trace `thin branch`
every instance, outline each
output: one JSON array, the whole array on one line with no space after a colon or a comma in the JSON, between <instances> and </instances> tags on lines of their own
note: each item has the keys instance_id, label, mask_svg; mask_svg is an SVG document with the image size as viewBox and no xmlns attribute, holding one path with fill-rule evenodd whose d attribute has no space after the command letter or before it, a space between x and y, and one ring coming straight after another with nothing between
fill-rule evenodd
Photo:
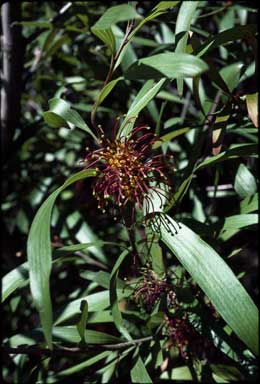
<instances>
[{"instance_id":1,"label":"thin branch","mask_svg":"<svg viewBox=\"0 0 260 384\"><path fill-rule=\"evenodd\" d=\"M99 94L101 94L101 93L110 80L114 72L116 63L123 49L126 45L128 42L128 38L131 32L134 25L133 19L132 21L128 21L125 34L115 55L112 54L110 65L107 75L102 88ZM96 113L98 106L98 102L99 98L98 97L93 107L91 114L91 122L93 127L98 131L97 129L96 118Z\"/></svg>"},{"instance_id":2,"label":"thin branch","mask_svg":"<svg viewBox=\"0 0 260 384\"><path fill-rule=\"evenodd\" d=\"M203 126L203 130L207 130L214 122L216 118L215 113L219 104L221 97L223 93L221 90L219 90L216 95L213 102L211 109L206 118L205 122Z\"/></svg>"},{"instance_id":3,"label":"thin branch","mask_svg":"<svg viewBox=\"0 0 260 384\"><path fill-rule=\"evenodd\" d=\"M210 135L212 134L212 128L216 119L216 117L215 113L221 100L221 97L223 93L222 90L219 90L216 95L213 102L211 109L206 118L204 123L202 131L205 132L208 130ZM208 141L205 146L204 151L203 158L205 158L209 150L210 145L211 145L209 141Z\"/></svg>"},{"instance_id":4,"label":"thin branch","mask_svg":"<svg viewBox=\"0 0 260 384\"><path fill-rule=\"evenodd\" d=\"M138 346L145 342L153 340L154 336L150 336L141 338L130 341L120 343L116 344L90 344L85 347L71 347L57 346L59 345L54 346L53 351L47 348L43 348L35 346L20 346L16 347L2 346L1 348L2 352L9 354L42 355L46 355L50 356L55 355L71 355L84 353L93 351L102 350L109 350L114 351L124 349L128 347L134 346Z\"/></svg>"}]
</instances>

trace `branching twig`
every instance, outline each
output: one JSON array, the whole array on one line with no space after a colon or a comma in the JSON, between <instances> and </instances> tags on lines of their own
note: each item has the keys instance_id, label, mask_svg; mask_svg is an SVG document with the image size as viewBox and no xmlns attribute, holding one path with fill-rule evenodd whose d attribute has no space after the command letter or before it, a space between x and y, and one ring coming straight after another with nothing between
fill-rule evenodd
<instances>
[{"instance_id":1,"label":"branching twig","mask_svg":"<svg viewBox=\"0 0 260 384\"><path fill-rule=\"evenodd\" d=\"M93 351L102 350L109 350L114 351L124 349L133 346L137 346L145 342L153 340L153 336L149 336L147 337L141 338L125 342L114 344L90 344L85 347L68 347L55 345L52 351L47 348L43 348L35 346L20 346L16 347L2 346L1 348L2 352L9 354L42 355L49 355L47 356L56 355L71 355L84 353Z\"/></svg>"},{"instance_id":2,"label":"branching twig","mask_svg":"<svg viewBox=\"0 0 260 384\"><path fill-rule=\"evenodd\" d=\"M215 97L210 111L206 118L202 131L205 132L208 130L210 135L212 132L212 128L215 121L216 117L215 113L220 102L223 92L220 90L219 90L216 95ZM202 157L205 157L208 152L209 148L209 141L206 146L205 144L204 156Z\"/></svg>"},{"instance_id":3,"label":"branching twig","mask_svg":"<svg viewBox=\"0 0 260 384\"><path fill-rule=\"evenodd\" d=\"M103 91L105 87L108 83L113 75L116 63L123 49L126 45L128 42L128 38L132 30L134 24L132 20L128 22L125 34L116 53L112 55L109 69L105 80L102 88L99 94ZM96 118L96 113L98 105L98 100L100 99L97 99L93 107L91 114L91 120L92 126L96 129L97 129Z\"/></svg>"}]
</instances>

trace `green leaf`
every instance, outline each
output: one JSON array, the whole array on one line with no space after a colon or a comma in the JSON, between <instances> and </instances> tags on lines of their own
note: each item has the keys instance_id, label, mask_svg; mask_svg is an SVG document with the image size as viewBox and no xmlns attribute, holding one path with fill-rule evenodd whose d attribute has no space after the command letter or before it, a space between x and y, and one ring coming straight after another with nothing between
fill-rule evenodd
<instances>
[{"instance_id":1,"label":"green leaf","mask_svg":"<svg viewBox=\"0 0 260 384\"><path fill-rule=\"evenodd\" d=\"M157 6L153 8L152 12L139 23L130 34L128 37L128 41L126 45L125 45L116 61L114 68L116 69L118 66L122 61L125 55L129 48L131 42L136 34L143 26L143 25L152 20L167 12L167 8L171 7L178 3L179 2L162 2L158 4L157 5Z\"/></svg>"},{"instance_id":2,"label":"green leaf","mask_svg":"<svg viewBox=\"0 0 260 384\"><path fill-rule=\"evenodd\" d=\"M246 379L245 378L238 369L237 367L223 364L210 364L210 366L213 372L213 378L214 378L216 382L221 383L236 381L243 381Z\"/></svg>"},{"instance_id":3,"label":"green leaf","mask_svg":"<svg viewBox=\"0 0 260 384\"><path fill-rule=\"evenodd\" d=\"M191 2L185 1L181 3L181 5L178 14L175 28L176 44L175 53L186 53L186 48L188 36L188 32L190 29L190 25L195 13L197 7L200 1L193 1ZM180 77L177 81L178 92L181 97L183 93L183 81Z\"/></svg>"},{"instance_id":4,"label":"green leaf","mask_svg":"<svg viewBox=\"0 0 260 384\"><path fill-rule=\"evenodd\" d=\"M173 7L179 3L181 1L162 1L158 3L152 10L153 11L159 11L164 10L170 7Z\"/></svg>"},{"instance_id":5,"label":"green leaf","mask_svg":"<svg viewBox=\"0 0 260 384\"><path fill-rule=\"evenodd\" d=\"M100 312L95 312L90 314L88 321L89 324L104 323L113 323L113 318L110 310L104 310Z\"/></svg>"},{"instance_id":6,"label":"green leaf","mask_svg":"<svg viewBox=\"0 0 260 384\"><path fill-rule=\"evenodd\" d=\"M52 28L53 26L53 25L51 22L43 21L38 20L40 21L23 21L19 22L17 21L12 23L12 25L21 25L25 27L30 27L47 28Z\"/></svg>"},{"instance_id":7,"label":"green leaf","mask_svg":"<svg viewBox=\"0 0 260 384\"><path fill-rule=\"evenodd\" d=\"M69 45L71 44L71 38L70 40L69 36L66 35L58 38L50 45L49 46L45 53L44 58L45 60L49 57L54 55L56 51L62 47L62 46L66 44Z\"/></svg>"},{"instance_id":8,"label":"green leaf","mask_svg":"<svg viewBox=\"0 0 260 384\"><path fill-rule=\"evenodd\" d=\"M246 95L246 102L248 113L249 116L256 128L257 126L258 128L258 91L257 93L251 94Z\"/></svg>"},{"instance_id":9,"label":"green leaf","mask_svg":"<svg viewBox=\"0 0 260 384\"><path fill-rule=\"evenodd\" d=\"M184 128L181 128L168 133L160 137L160 140L156 141L153 145L153 149L156 149L160 147L164 142L168 142L181 135L189 131L191 129L187 127Z\"/></svg>"},{"instance_id":10,"label":"green leaf","mask_svg":"<svg viewBox=\"0 0 260 384\"><path fill-rule=\"evenodd\" d=\"M133 62L137 60L137 57L135 52L130 41L129 41L123 49L116 62L115 65L114 69L115 69L120 65L121 65L122 71L125 72L125 71ZM118 49L124 37L124 33L123 32L118 26L114 25L113 24L112 29L112 30L115 36L116 42L116 48Z\"/></svg>"},{"instance_id":11,"label":"green leaf","mask_svg":"<svg viewBox=\"0 0 260 384\"><path fill-rule=\"evenodd\" d=\"M144 383L149 384L147 383L152 383L152 380L148 373L144 364L140 356L138 356L138 358L135 364L131 370L130 373L132 382L135 383Z\"/></svg>"},{"instance_id":12,"label":"green leaf","mask_svg":"<svg viewBox=\"0 0 260 384\"><path fill-rule=\"evenodd\" d=\"M249 196L244 199L240 202L240 213L243 214L252 212L258 210L258 193L256 193L252 196Z\"/></svg>"},{"instance_id":13,"label":"green leaf","mask_svg":"<svg viewBox=\"0 0 260 384\"><path fill-rule=\"evenodd\" d=\"M83 217L82 216L79 211L75 211L66 217L66 226L73 232L76 239L80 242L87 245L85 248L94 255L98 259L103 263L107 264L107 259L102 249L101 245L98 243L102 243ZM92 243L92 246L89 244Z\"/></svg>"},{"instance_id":14,"label":"green leaf","mask_svg":"<svg viewBox=\"0 0 260 384\"><path fill-rule=\"evenodd\" d=\"M64 126L67 127L67 126L71 127L71 124L87 132L96 140L98 140L94 134L78 113L78 112L72 109L69 103L59 98L54 98L49 100L49 104L50 110L43 113L43 117L46 123L52 127L56 128Z\"/></svg>"},{"instance_id":15,"label":"green leaf","mask_svg":"<svg viewBox=\"0 0 260 384\"><path fill-rule=\"evenodd\" d=\"M234 186L234 188L239 196L242 198L247 198L245 197L251 196L255 194L257 190L257 185L255 179L253 175L243 163L241 163L236 174Z\"/></svg>"},{"instance_id":16,"label":"green leaf","mask_svg":"<svg viewBox=\"0 0 260 384\"><path fill-rule=\"evenodd\" d=\"M29 266L27 261L5 275L2 280L2 297L1 299L3 303L16 289L21 288L25 286L29 283ZM88 248L97 244L95 243L90 243L86 244L79 244L82 246L77 245L73 246L67 246L57 249L57 252L61 251L62 252L67 252L65 251L71 252ZM51 261L53 263L59 262L63 258L58 258ZM98 245L103 245L107 244L107 242L99 242ZM118 245L117 243L113 243L113 245Z\"/></svg>"},{"instance_id":17,"label":"green leaf","mask_svg":"<svg viewBox=\"0 0 260 384\"><path fill-rule=\"evenodd\" d=\"M241 214L237 215L233 215L225 218L225 222L223 228L223 230L229 229L233 229L242 228L249 225L257 224L258 220L258 215L256 214Z\"/></svg>"},{"instance_id":18,"label":"green leaf","mask_svg":"<svg viewBox=\"0 0 260 384\"><path fill-rule=\"evenodd\" d=\"M170 217L166 215L160 223L160 231L162 240L179 260L192 277L198 284L212 302L218 312L237 335L255 354L258 354L258 311L254 303L244 288L229 267L219 255L205 242L201 238L181 222L181 228L178 228L178 224ZM155 230L154 223L152 226ZM159 225L157 221L156 227Z\"/></svg>"},{"instance_id":19,"label":"green leaf","mask_svg":"<svg viewBox=\"0 0 260 384\"><path fill-rule=\"evenodd\" d=\"M114 53L115 49L115 38L113 32L111 28L106 29L108 30L98 29L92 26L91 30L98 38L106 44L112 54Z\"/></svg>"},{"instance_id":20,"label":"green leaf","mask_svg":"<svg viewBox=\"0 0 260 384\"><path fill-rule=\"evenodd\" d=\"M218 155L212 156L208 158L195 167L190 175L185 179L183 181L167 206L164 210L165 213L175 205L177 201L181 200L188 189L193 177L194 173L199 170L205 167L214 165L219 162L224 161L243 156L250 156L257 152L257 144L239 144L232 148L231 148L224 152L219 153Z\"/></svg>"},{"instance_id":21,"label":"green leaf","mask_svg":"<svg viewBox=\"0 0 260 384\"><path fill-rule=\"evenodd\" d=\"M76 327L74 326L57 326L53 327L52 332L54 342L72 343L80 343L80 336ZM24 335L22 334L18 334L11 337L9 341L12 347L16 347L22 344L34 345L35 344L42 343L43 339L42 335L41 328L37 328L29 332ZM85 330L85 334L84 336L88 342L88 344L94 345L99 344L113 344L121 342L121 339L112 335L105 333L93 330Z\"/></svg>"},{"instance_id":22,"label":"green leaf","mask_svg":"<svg viewBox=\"0 0 260 384\"><path fill-rule=\"evenodd\" d=\"M234 63L225 67L220 70L220 75L223 79L224 81L227 85L230 92L232 92L237 86L239 82L241 73L241 70L243 66L243 63L239 62L235 63Z\"/></svg>"},{"instance_id":23,"label":"green leaf","mask_svg":"<svg viewBox=\"0 0 260 384\"><path fill-rule=\"evenodd\" d=\"M122 75L121 77L118 77L118 78L111 81L104 87L98 97L97 102L97 106L100 105L113 89L117 83L123 79Z\"/></svg>"},{"instance_id":24,"label":"green leaf","mask_svg":"<svg viewBox=\"0 0 260 384\"><path fill-rule=\"evenodd\" d=\"M146 107L148 103L152 100L164 84L166 81L166 79L161 79L157 84L151 81L147 81L141 89L137 95L134 101L130 107L128 112L118 132L117 137L128 135L131 131L133 127L134 122L138 115L141 110Z\"/></svg>"},{"instance_id":25,"label":"green leaf","mask_svg":"<svg viewBox=\"0 0 260 384\"><path fill-rule=\"evenodd\" d=\"M53 327L53 336L55 340L60 341L72 343L79 343L80 341L80 337L77 328L74 326L61 326L57 327ZM89 344L113 344L117 343L121 341L120 339L112 335L105 333L93 330L85 330L85 334L84 336L88 343Z\"/></svg>"},{"instance_id":26,"label":"green leaf","mask_svg":"<svg viewBox=\"0 0 260 384\"><path fill-rule=\"evenodd\" d=\"M160 246L157 242L153 241L150 249L152 261L152 268L155 273L161 278L163 278L165 275L165 266L164 266L162 250Z\"/></svg>"},{"instance_id":27,"label":"green leaf","mask_svg":"<svg viewBox=\"0 0 260 384\"><path fill-rule=\"evenodd\" d=\"M226 151L214 156L210 157L199 164L196 168L196 170L200 169L213 164L226 160L239 157L242 156L249 156L255 153L257 153L257 145L255 144L240 144L235 147L231 148Z\"/></svg>"},{"instance_id":28,"label":"green leaf","mask_svg":"<svg viewBox=\"0 0 260 384\"><path fill-rule=\"evenodd\" d=\"M115 24L118 22L126 21L128 20L141 18L141 16L136 12L134 8L127 4L121 4L108 8L95 24L91 27L91 31L107 45L113 55L115 51L115 37L111 28Z\"/></svg>"},{"instance_id":29,"label":"green leaf","mask_svg":"<svg viewBox=\"0 0 260 384\"><path fill-rule=\"evenodd\" d=\"M109 245L117 246L121 248L126 248L125 244L122 244L117 242L113 242L98 240L98 241L86 243L81 243L70 245L64 246L57 249L57 251L66 252L74 252L86 249L94 245L98 246Z\"/></svg>"},{"instance_id":30,"label":"green leaf","mask_svg":"<svg viewBox=\"0 0 260 384\"><path fill-rule=\"evenodd\" d=\"M28 264L27 262L22 264L5 275L2 279L2 293L1 302L3 303L16 289L21 288L26 285L29 281L28 277Z\"/></svg>"},{"instance_id":31,"label":"green leaf","mask_svg":"<svg viewBox=\"0 0 260 384\"><path fill-rule=\"evenodd\" d=\"M74 365L59 372L54 376L57 377L68 376L76 373L86 368L107 357L111 354L111 351L104 351L99 354L90 358L90 359L85 360L81 363Z\"/></svg>"},{"instance_id":32,"label":"green leaf","mask_svg":"<svg viewBox=\"0 0 260 384\"><path fill-rule=\"evenodd\" d=\"M81 273L80 276L86 279L91 281L95 281L98 285L104 288L109 289L110 283L110 274L107 272L103 271L95 272L89 271L85 271ZM122 289L126 286L125 285L124 281L118 278L117 281L117 287L121 289Z\"/></svg>"},{"instance_id":33,"label":"green leaf","mask_svg":"<svg viewBox=\"0 0 260 384\"><path fill-rule=\"evenodd\" d=\"M82 300L80 305L81 315L80 320L77 325L77 329L81 338L81 342L85 343L86 342L85 337L85 332L88 319L88 305L87 300Z\"/></svg>"},{"instance_id":34,"label":"green leaf","mask_svg":"<svg viewBox=\"0 0 260 384\"><path fill-rule=\"evenodd\" d=\"M117 282L118 272L121 265L125 258L129 253L129 251L125 249L118 258L112 270L110 277L110 287L109 291L110 295L110 303L112 314L114 321L115 324L117 328L122 335L124 335L127 340L131 340L132 339L128 332L122 324L122 316L118 306L117 287Z\"/></svg>"},{"instance_id":35,"label":"green leaf","mask_svg":"<svg viewBox=\"0 0 260 384\"><path fill-rule=\"evenodd\" d=\"M171 371L170 376L167 371L166 371L161 374L161 378L164 379L169 379L169 378L173 381L179 382L177 381L186 382L193 382L193 378L190 370L188 366L178 366L180 367L173 368Z\"/></svg>"},{"instance_id":36,"label":"green leaf","mask_svg":"<svg viewBox=\"0 0 260 384\"><path fill-rule=\"evenodd\" d=\"M54 324L58 324L66 320L67 320L73 316L81 313L80 309L80 305L82 300L87 300L88 304L88 312L95 312L102 311L109 307L110 297L109 290L106 290L99 292L77 299L72 301L65 306L59 315ZM119 300L123 298L128 296L131 291L124 289L117 289L117 295Z\"/></svg>"},{"instance_id":37,"label":"green leaf","mask_svg":"<svg viewBox=\"0 0 260 384\"><path fill-rule=\"evenodd\" d=\"M114 24L124 21L128 21L128 20L141 18L141 16L137 13L133 7L127 4L122 4L114 6L113 6L107 9L105 12L94 25L92 28L103 30L105 30L109 28Z\"/></svg>"},{"instance_id":38,"label":"green leaf","mask_svg":"<svg viewBox=\"0 0 260 384\"><path fill-rule=\"evenodd\" d=\"M226 83L222 77L214 62L211 58L206 57L205 60L209 66L208 75L210 79L211 80L217 85L219 89L220 89L225 93L229 95L230 94L230 90Z\"/></svg>"},{"instance_id":39,"label":"green leaf","mask_svg":"<svg viewBox=\"0 0 260 384\"><path fill-rule=\"evenodd\" d=\"M187 77L193 77L198 75L208 70L208 65L203 61L197 57L193 55L185 53L180 53L168 52L166 53L162 53L145 58L139 60L131 65L127 70L125 74L126 78L134 80L139 79L159 79L165 77L171 79Z\"/></svg>"},{"instance_id":40,"label":"green leaf","mask_svg":"<svg viewBox=\"0 0 260 384\"><path fill-rule=\"evenodd\" d=\"M73 175L60 187L52 193L42 205L36 214L30 229L27 244L27 251L29 266L29 272L31 292L34 302L39 313L44 333L47 343L50 348L52 347L52 339L51 335L52 323L52 307L51 303L49 281L51 270L51 266L52 262L51 257L51 241L50 236L51 214L54 203L60 192L76 181L96 175L96 170L83 170Z\"/></svg>"},{"instance_id":41,"label":"green leaf","mask_svg":"<svg viewBox=\"0 0 260 384\"><path fill-rule=\"evenodd\" d=\"M223 241L226 241L234 235L241 229L248 226L253 225L258 223L258 215L256 214L252 214L248 213L250 214L243 214L230 216L225 218L224 225L221 232L219 236Z\"/></svg>"},{"instance_id":42,"label":"green leaf","mask_svg":"<svg viewBox=\"0 0 260 384\"><path fill-rule=\"evenodd\" d=\"M226 44L243 38L250 37L254 34L257 33L257 26L253 24L244 26L239 26L232 28L231 28L219 33L218 35L208 38L201 46L196 49L194 53L200 57L211 50L220 46L222 46Z\"/></svg>"}]
</instances>

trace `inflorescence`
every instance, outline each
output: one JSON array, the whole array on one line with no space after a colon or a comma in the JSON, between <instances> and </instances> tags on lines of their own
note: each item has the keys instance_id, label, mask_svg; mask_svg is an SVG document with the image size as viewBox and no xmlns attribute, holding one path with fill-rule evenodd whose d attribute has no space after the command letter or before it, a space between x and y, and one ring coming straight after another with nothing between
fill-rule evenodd
<instances>
[{"instance_id":1,"label":"inflorescence","mask_svg":"<svg viewBox=\"0 0 260 384\"><path fill-rule=\"evenodd\" d=\"M99 124L100 136L100 148L92 151L86 148L87 152L85 159L88 168L95 167L98 172L96 183L93 190L93 195L98 199L98 207L104 211L109 201L118 207L124 207L130 204L141 208L146 204L150 206L154 210L153 201L151 197L151 192L155 193L159 199L162 205L166 197L166 190L162 188L162 185L170 185L165 172L172 161L172 156L167 156L170 160L167 166L164 160L164 155L151 155L152 146L158 139L150 130L146 125L133 128L130 134L124 136L116 137L116 130L119 123L119 119L116 120L111 139L106 137L100 125Z\"/></svg>"}]
</instances>

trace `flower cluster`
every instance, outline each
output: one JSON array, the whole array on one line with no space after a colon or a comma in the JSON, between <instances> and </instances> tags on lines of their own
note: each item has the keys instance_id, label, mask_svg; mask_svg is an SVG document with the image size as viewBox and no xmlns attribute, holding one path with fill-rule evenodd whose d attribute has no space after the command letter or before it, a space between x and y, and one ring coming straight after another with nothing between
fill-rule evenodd
<instances>
[{"instance_id":1,"label":"flower cluster","mask_svg":"<svg viewBox=\"0 0 260 384\"><path fill-rule=\"evenodd\" d=\"M197 335L187 320L187 316L185 315L181 317L176 317L172 318L166 317L166 332L169 337L168 347L173 346L178 348L180 355L187 360L188 356L188 348L191 343L195 342Z\"/></svg>"},{"instance_id":2,"label":"flower cluster","mask_svg":"<svg viewBox=\"0 0 260 384\"><path fill-rule=\"evenodd\" d=\"M145 202L153 209L153 202L151 198L151 191L155 192L159 198L162 204L166 193L162 186L169 183L164 171L170 166L165 164L163 154L151 156L151 150L154 143L158 140L147 125L133 128L129 135L116 137L116 129L114 126L112 138L110 139L106 137L100 125L100 148L92 151L86 148L87 152L85 159L88 168L95 167L98 173L93 192L98 201L98 207L104 211L109 201L118 207L124 207L130 204L141 208ZM115 125L118 126L118 119Z\"/></svg>"},{"instance_id":3,"label":"flower cluster","mask_svg":"<svg viewBox=\"0 0 260 384\"><path fill-rule=\"evenodd\" d=\"M202 359L206 357L214 356L216 353L215 348L211 340L200 334L195 330L188 320L187 314L182 315L181 317L175 316L172 318L165 316L165 323L164 332L169 338L167 344L167 348L174 347L178 349L179 353L182 358L187 359L191 357L194 358Z\"/></svg>"},{"instance_id":4,"label":"flower cluster","mask_svg":"<svg viewBox=\"0 0 260 384\"><path fill-rule=\"evenodd\" d=\"M167 306L172 309L176 303L176 296L170 286L165 279L160 278L149 268L143 268L143 271L141 272L142 276L137 285L133 294L133 298L135 302L144 308L147 312L151 311L156 303L161 299L163 295L167 295Z\"/></svg>"}]
</instances>

